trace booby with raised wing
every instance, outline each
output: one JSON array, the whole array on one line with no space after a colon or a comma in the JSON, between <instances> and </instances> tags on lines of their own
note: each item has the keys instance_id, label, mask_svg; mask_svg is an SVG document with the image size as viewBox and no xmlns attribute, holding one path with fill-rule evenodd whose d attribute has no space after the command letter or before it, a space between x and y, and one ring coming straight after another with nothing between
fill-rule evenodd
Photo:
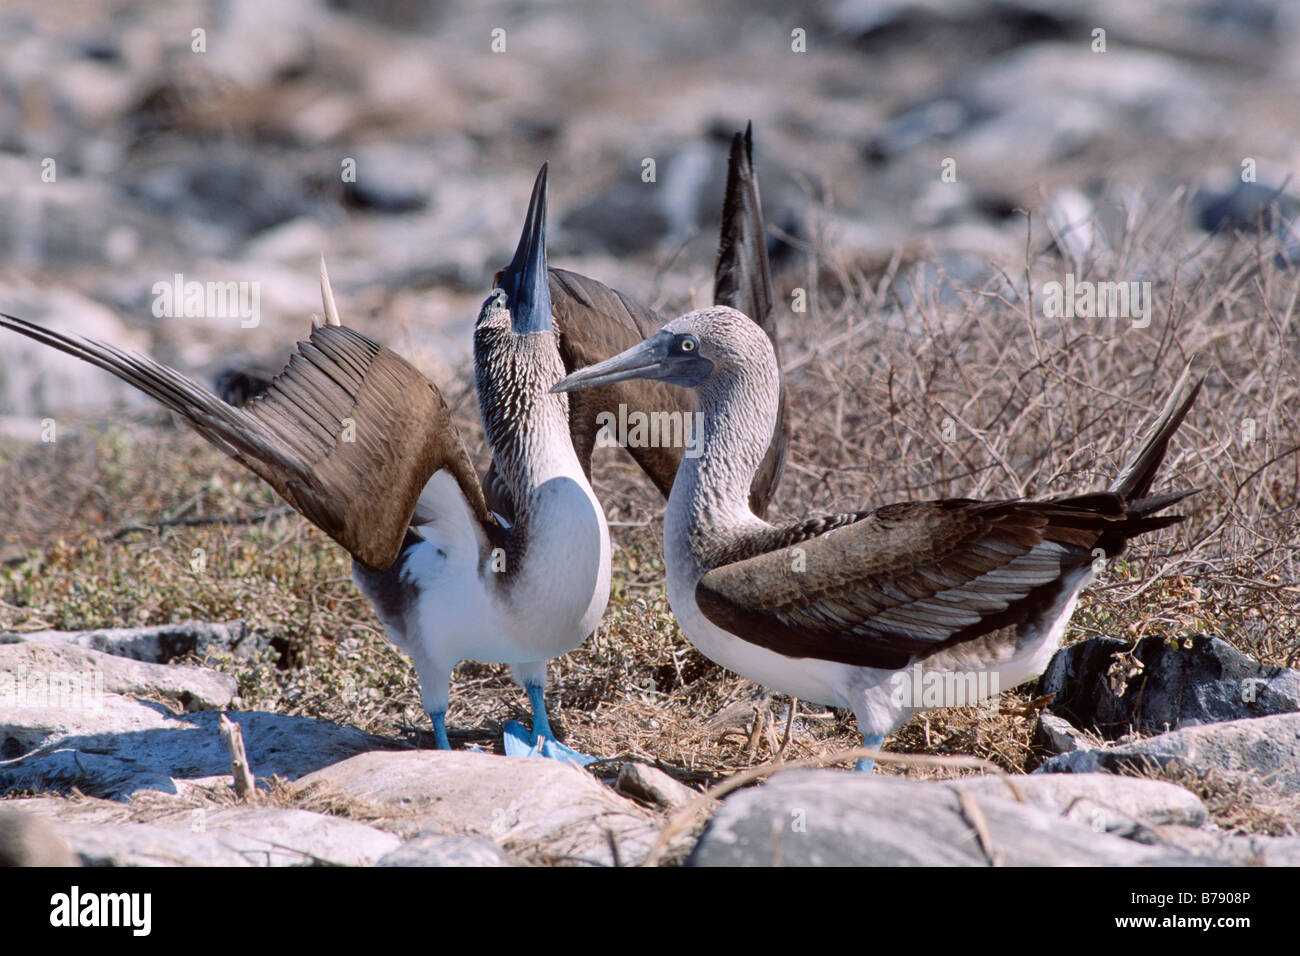
<instances>
[{"instance_id":1,"label":"booby with raised wing","mask_svg":"<svg viewBox=\"0 0 1300 956\"><path fill-rule=\"evenodd\" d=\"M478 315L475 332L476 381L487 438L509 494L513 522L505 526L489 509L465 446L436 387L400 356L338 323L338 310L322 270L322 292L327 324L314 330L263 394L236 409L182 374L140 354L48 330L6 314L0 324L106 369L181 415L206 439L267 481L287 502L343 546L354 558L354 581L372 603L389 636L414 661L439 748L450 749L445 723L451 669L462 659L508 663L534 705L532 752L578 762L590 760L553 741L543 700L547 660L576 648L593 630L607 605L611 550L604 514L575 455L568 433L568 398L548 391L563 375L546 287L545 238L546 166L542 166L516 256Z\"/></svg>"},{"instance_id":2,"label":"booby with raised wing","mask_svg":"<svg viewBox=\"0 0 1300 956\"><path fill-rule=\"evenodd\" d=\"M1182 520L1159 512L1192 492L1148 496L1168 444L1201 388L1185 373L1129 465L1106 492L1039 501L950 499L892 504L869 511L819 516L780 527L764 522L749 509L746 495L777 413L779 394L775 358L765 334L736 310L718 307L687 313L627 352L567 376L554 389L563 393L641 377L696 389L705 431L701 456L682 459L665 515L664 548L670 605L686 637L713 661L768 687L802 699L852 709L867 747L876 748L923 705L899 692L896 676L916 664L945 675L997 674L999 687L1009 688L1042 672L1058 645L1081 590L1092 578L1095 560L1120 555L1128 539Z\"/></svg>"},{"instance_id":3,"label":"booby with raised wing","mask_svg":"<svg viewBox=\"0 0 1300 956\"><path fill-rule=\"evenodd\" d=\"M733 136L715 269L714 303L732 307L753 318L766 332L779 356L771 275L759 189L753 167L752 124ZM550 267L548 283L560 353L567 373L605 359L638 343L664 325L665 318L632 297L579 273ZM624 411L691 415L695 399L688 390L654 381L629 381L570 396L570 429L573 445L587 477L591 478L591 458L601 430L602 416ZM750 506L759 517L765 514L782 474L789 436L783 384L778 422L750 491ZM684 450L677 444L631 444L626 450L666 498L669 492ZM261 367L242 366L223 371L215 383L219 395L231 404L240 405L264 391L273 375ZM509 507L508 494L493 463L483 483L489 504L503 516ZM502 269L492 281L497 287L505 273Z\"/></svg>"}]
</instances>

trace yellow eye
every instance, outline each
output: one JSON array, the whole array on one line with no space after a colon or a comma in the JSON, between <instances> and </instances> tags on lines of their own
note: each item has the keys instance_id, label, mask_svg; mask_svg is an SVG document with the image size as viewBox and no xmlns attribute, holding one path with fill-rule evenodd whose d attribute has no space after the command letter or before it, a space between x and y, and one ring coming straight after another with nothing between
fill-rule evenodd
<instances>
[{"instance_id":1,"label":"yellow eye","mask_svg":"<svg viewBox=\"0 0 1300 956\"><path fill-rule=\"evenodd\" d=\"M697 343L693 338L688 337L682 340L680 347L683 352L689 352L695 350Z\"/></svg>"}]
</instances>

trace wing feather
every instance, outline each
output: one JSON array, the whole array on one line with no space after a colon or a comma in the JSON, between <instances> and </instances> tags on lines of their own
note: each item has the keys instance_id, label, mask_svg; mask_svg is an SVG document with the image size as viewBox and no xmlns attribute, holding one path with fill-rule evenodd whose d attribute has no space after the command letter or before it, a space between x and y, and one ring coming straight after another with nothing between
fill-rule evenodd
<instances>
[{"instance_id":1,"label":"wing feather","mask_svg":"<svg viewBox=\"0 0 1300 956\"><path fill-rule=\"evenodd\" d=\"M475 469L441 394L421 373L398 355L351 328L329 325L314 330L264 392L236 409L188 377L148 357L71 335L65 335L1 313L0 324L111 372L185 418L200 435L268 482L287 502L334 539L368 570L385 570L397 558L421 492L432 475L445 468L452 474L489 540L500 530L486 505Z\"/></svg>"}]
</instances>

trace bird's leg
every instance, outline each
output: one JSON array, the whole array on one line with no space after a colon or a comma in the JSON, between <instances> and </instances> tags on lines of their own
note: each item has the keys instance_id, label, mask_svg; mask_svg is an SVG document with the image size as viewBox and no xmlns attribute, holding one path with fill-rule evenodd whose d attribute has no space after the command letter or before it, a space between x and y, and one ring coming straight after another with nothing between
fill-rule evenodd
<instances>
[{"instance_id":1,"label":"bird's leg","mask_svg":"<svg viewBox=\"0 0 1300 956\"><path fill-rule=\"evenodd\" d=\"M535 739L548 738L554 740L554 735L549 724L544 695L544 688L536 684L531 684L526 687L533 713L533 735Z\"/></svg>"},{"instance_id":2,"label":"bird's leg","mask_svg":"<svg viewBox=\"0 0 1300 956\"><path fill-rule=\"evenodd\" d=\"M433 725L435 736L435 743L436 749L443 750L451 750L451 746L449 740L445 724L445 710L440 711L429 711L428 713Z\"/></svg>"},{"instance_id":3,"label":"bird's leg","mask_svg":"<svg viewBox=\"0 0 1300 956\"><path fill-rule=\"evenodd\" d=\"M879 735L863 734L863 747L877 750L883 745L884 739L884 735ZM874 766L874 759L864 757L858 760L855 767L855 771L869 774L873 772Z\"/></svg>"},{"instance_id":4,"label":"bird's leg","mask_svg":"<svg viewBox=\"0 0 1300 956\"><path fill-rule=\"evenodd\" d=\"M543 664L516 665L514 669L516 678L524 687L529 697L533 712L532 731L527 731L518 721L508 721L504 729L505 752L508 756L529 757L546 757L584 767L598 759L571 749L556 741L548 721L544 694L545 668Z\"/></svg>"}]
</instances>

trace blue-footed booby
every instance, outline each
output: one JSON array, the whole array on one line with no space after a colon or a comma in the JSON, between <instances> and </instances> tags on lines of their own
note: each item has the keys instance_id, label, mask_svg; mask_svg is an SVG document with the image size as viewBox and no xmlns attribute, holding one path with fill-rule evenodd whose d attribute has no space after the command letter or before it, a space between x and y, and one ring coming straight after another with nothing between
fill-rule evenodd
<instances>
[{"instance_id":1,"label":"blue-footed booby","mask_svg":"<svg viewBox=\"0 0 1300 956\"><path fill-rule=\"evenodd\" d=\"M1200 390L1186 371L1130 463L1107 491L1038 501L949 499L891 504L874 510L819 516L779 527L762 520L748 507L747 492L777 413L779 394L775 358L767 338L752 322L732 308L717 307L688 313L626 352L565 377L554 389L566 392L639 377L695 388L705 429L701 456L683 458L666 507L664 544L669 602L685 636L709 658L745 677L798 698L853 710L866 747L876 748L915 712L933 705L900 692L896 676L919 663L928 671L954 675L996 674L999 687L1010 688L1042 672L1058 645L1081 590L1092 578L1096 559L1119 556L1128 539L1182 520L1159 512L1192 492L1148 496L1169 442Z\"/></svg>"},{"instance_id":2,"label":"blue-footed booby","mask_svg":"<svg viewBox=\"0 0 1300 956\"><path fill-rule=\"evenodd\" d=\"M568 398L549 391L563 375L546 287L545 238L546 166L541 167L516 255L480 311L475 328L476 381L486 434L510 501L511 521L504 524L489 508L472 462L439 391L402 357L341 324L322 262L322 293L326 324L316 328L262 394L236 409L185 376L145 356L50 330L5 314L0 324L106 369L184 417L203 437L267 481L288 503L342 545L354 557L354 581L372 603L391 640L413 658L439 749L450 749L445 723L451 670L462 659L508 663L534 705L534 734L524 734L531 752L578 762L590 761L553 741L543 700L547 660L576 648L592 632L604 611L609 595L610 547L605 517L570 443Z\"/></svg>"}]
</instances>

